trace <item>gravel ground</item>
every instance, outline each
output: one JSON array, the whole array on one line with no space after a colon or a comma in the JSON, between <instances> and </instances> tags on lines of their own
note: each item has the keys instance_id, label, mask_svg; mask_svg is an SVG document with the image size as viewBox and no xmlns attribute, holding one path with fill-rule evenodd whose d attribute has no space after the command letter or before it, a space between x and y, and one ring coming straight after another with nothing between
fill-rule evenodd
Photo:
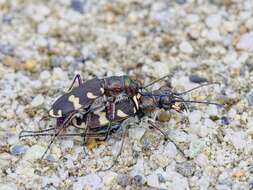
<instances>
[{"instance_id":1,"label":"gravel ground","mask_svg":"<svg viewBox=\"0 0 253 190\"><path fill-rule=\"evenodd\" d=\"M157 0L117 0L113 1L99 0L95 1L73 0L44 1L40 0L0 0L0 142L0 190L33 189L72 189L76 190L87 189L168 189L172 190L201 189L216 189L220 190L253 189L253 166L252 162L253 144L253 89L253 4L252 0ZM121 155L116 166L105 172L97 170L111 165L114 156L118 153L122 131L115 132L107 141L100 143L90 143L85 156L81 138L71 138L59 139L54 143L46 160L39 160L48 144L50 137L18 139L18 135L21 130L39 130L39 120L57 97L65 92L77 72L85 79L115 75L128 74L145 84L166 74L171 73L170 82L178 92L194 87L200 81L220 82L220 85L205 87L186 96L186 98L202 100L208 99L225 104L224 108L208 105L191 105L189 112L184 114L168 113L163 112L159 116L159 120L167 120L160 125L190 158L186 160L171 142L164 142L161 134L149 128L145 119L141 121L133 120ZM54 124L54 120L40 122L42 129ZM157 83L154 89L162 85Z\"/></svg>"}]
</instances>

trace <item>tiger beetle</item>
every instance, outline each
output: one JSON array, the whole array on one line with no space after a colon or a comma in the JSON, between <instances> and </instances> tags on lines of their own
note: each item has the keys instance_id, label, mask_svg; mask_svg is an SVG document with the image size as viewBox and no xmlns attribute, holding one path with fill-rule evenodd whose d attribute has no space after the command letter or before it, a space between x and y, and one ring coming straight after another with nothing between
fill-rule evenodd
<instances>
[{"instance_id":1,"label":"tiger beetle","mask_svg":"<svg viewBox=\"0 0 253 190\"><path fill-rule=\"evenodd\" d=\"M79 129L83 129L85 131L83 133L75 134L66 134L60 135L60 133L64 127L61 127L57 133L42 133L50 130L46 130L35 132L33 132L34 134L29 133L25 135L21 135L21 137L32 136L54 136L49 145L43 157L57 136L80 136L84 137L84 143L86 138L104 138L101 140L106 140L109 133L118 129L121 125L123 121L132 116L137 116L138 114L139 118L143 116L147 113L153 113L156 109L173 110L180 112L188 109L186 103L196 103L220 105L216 103L199 101L185 100L181 97L185 94L201 87L209 85L214 83L210 83L208 84L204 84L184 92L180 93L173 92L170 88L166 87L152 92L139 92L134 98L130 98L126 93L122 93L116 97L115 105L115 109L113 111L110 109L110 105L106 104L102 108L98 109L99 106L93 106L94 102L89 108L88 111L71 114L67 119L63 118L63 126L67 126L70 124ZM163 134L165 139L168 139L172 141L165 132L160 129L153 121L149 120L149 122L152 126ZM124 131L120 151L121 152L123 144L125 133ZM178 146L174 143L175 145L182 154L184 154ZM176 103L182 103L178 107ZM119 153L114 161L116 161L120 153ZM106 99L101 102L106 103ZM113 164L109 169L113 167L114 163ZM23 132L29 132L28 130Z\"/></svg>"}]
</instances>

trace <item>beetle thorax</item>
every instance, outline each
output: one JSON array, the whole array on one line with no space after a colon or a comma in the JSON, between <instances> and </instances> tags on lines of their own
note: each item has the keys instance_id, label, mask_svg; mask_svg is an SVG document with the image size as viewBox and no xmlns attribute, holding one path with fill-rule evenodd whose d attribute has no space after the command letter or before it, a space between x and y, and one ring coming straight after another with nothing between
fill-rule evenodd
<instances>
[{"instance_id":1,"label":"beetle thorax","mask_svg":"<svg viewBox=\"0 0 253 190\"><path fill-rule=\"evenodd\" d=\"M135 96L138 92L139 90L139 84L136 82L132 80L128 77L125 77L124 80L124 88L127 95L131 97Z\"/></svg>"},{"instance_id":2,"label":"beetle thorax","mask_svg":"<svg viewBox=\"0 0 253 190\"><path fill-rule=\"evenodd\" d=\"M155 98L152 96L141 96L140 101L140 109L145 113L149 113L154 112L155 108L156 110L157 104Z\"/></svg>"}]
</instances>

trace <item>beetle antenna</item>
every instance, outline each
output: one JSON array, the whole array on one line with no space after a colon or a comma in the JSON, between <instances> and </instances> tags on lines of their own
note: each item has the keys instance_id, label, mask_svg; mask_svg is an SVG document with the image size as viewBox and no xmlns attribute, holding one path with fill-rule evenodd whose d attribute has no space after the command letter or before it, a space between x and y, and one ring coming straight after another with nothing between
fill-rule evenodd
<instances>
[{"instance_id":1,"label":"beetle antenna","mask_svg":"<svg viewBox=\"0 0 253 190\"><path fill-rule=\"evenodd\" d=\"M182 95L190 92L203 87L206 86L217 84L221 84L217 82L213 82L215 83L211 83L203 84L188 90L180 93L173 93L176 95Z\"/></svg>"},{"instance_id":2,"label":"beetle antenna","mask_svg":"<svg viewBox=\"0 0 253 190\"><path fill-rule=\"evenodd\" d=\"M55 136L55 133L38 133L34 134L27 134L21 136L23 137L30 137L45 136ZM64 137L77 136L81 136L81 137L85 134L83 133L70 133L68 134L59 134L58 137Z\"/></svg>"},{"instance_id":3,"label":"beetle antenna","mask_svg":"<svg viewBox=\"0 0 253 190\"><path fill-rule=\"evenodd\" d=\"M214 102L202 101L186 100L175 100L175 102L179 102L190 103L196 103L201 104L214 105L222 107L224 105L220 104Z\"/></svg>"},{"instance_id":4,"label":"beetle antenna","mask_svg":"<svg viewBox=\"0 0 253 190\"><path fill-rule=\"evenodd\" d=\"M156 80L155 80L143 87L140 88L143 89L144 89L162 80L168 77L169 76L171 75L169 74L168 74L164 76Z\"/></svg>"},{"instance_id":5,"label":"beetle antenna","mask_svg":"<svg viewBox=\"0 0 253 190\"><path fill-rule=\"evenodd\" d=\"M29 136L27 135L23 135L23 133L29 133L32 137L32 134L42 134L40 133L51 131L56 129L57 128L54 127L50 128L42 130L33 131L27 130L22 130L19 135L19 139L23 138L24 137Z\"/></svg>"}]
</instances>

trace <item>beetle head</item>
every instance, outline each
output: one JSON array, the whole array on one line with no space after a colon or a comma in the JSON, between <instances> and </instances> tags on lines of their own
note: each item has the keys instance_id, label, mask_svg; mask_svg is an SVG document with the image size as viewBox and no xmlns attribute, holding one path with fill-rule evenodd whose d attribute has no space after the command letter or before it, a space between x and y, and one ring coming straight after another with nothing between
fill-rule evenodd
<instances>
[{"instance_id":1,"label":"beetle head","mask_svg":"<svg viewBox=\"0 0 253 190\"><path fill-rule=\"evenodd\" d=\"M124 76L124 84L126 93L131 97L135 96L139 91L140 87L140 84L136 81L131 79L127 76Z\"/></svg>"}]
</instances>

